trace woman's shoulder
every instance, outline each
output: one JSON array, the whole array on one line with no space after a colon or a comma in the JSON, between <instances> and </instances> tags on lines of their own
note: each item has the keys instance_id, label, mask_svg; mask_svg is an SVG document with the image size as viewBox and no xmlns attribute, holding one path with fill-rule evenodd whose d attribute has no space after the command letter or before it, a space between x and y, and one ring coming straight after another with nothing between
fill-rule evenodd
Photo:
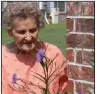
<instances>
[{"instance_id":1,"label":"woman's shoulder","mask_svg":"<svg viewBox=\"0 0 97 94\"><path fill-rule=\"evenodd\" d=\"M2 53L6 52L7 50L7 48L5 44L3 44L2 47Z\"/></svg>"},{"instance_id":2,"label":"woman's shoulder","mask_svg":"<svg viewBox=\"0 0 97 94\"><path fill-rule=\"evenodd\" d=\"M52 59L56 57L55 61L56 59L56 62L60 63L61 62L66 61L66 57L65 57L60 49L60 47L59 49L56 45L49 43L45 42L46 48L47 46L46 54L48 57Z\"/></svg>"},{"instance_id":3,"label":"woman's shoulder","mask_svg":"<svg viewBox=\"0 0 97 94\"><path fill-rule=\"evenodd\" d=\"M3 54L6 53L13 53L15 51L16 47L15 43L14 42L10 42L12 43L4 44L2 46L2 50Z\"/></svg>"},{"instance_id":4,"label":"woman's shoulder","mask_svg":"<svg viewBox=\"0 0 97 94\"><path fill-rule=\"evenodd\" d=\"M56 45L46 42L44 42L45 46L46 52L52 54L52 55L61 54L63 55L61 49L60 51L60 47L59 49Z\"/></svg>"}]
</instances>

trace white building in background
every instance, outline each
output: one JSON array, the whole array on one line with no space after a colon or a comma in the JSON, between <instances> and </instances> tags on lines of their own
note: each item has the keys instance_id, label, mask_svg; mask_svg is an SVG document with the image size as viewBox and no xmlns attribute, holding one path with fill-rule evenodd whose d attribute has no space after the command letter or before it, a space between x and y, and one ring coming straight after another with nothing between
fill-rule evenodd
<instances>
[{"instance_id":1,"label":"white building in background","mask_svg":"<svg viewBox=\"0 0 97 94\"><path fill-rule=\"evenodd\" d=\"M39 2L39 8L43 10L45 10L45 12L49 13L51 16L51 20L53 21L50 21L54 24L60 23L59 22L59 14L62 13L66 13L66 3L64 1L58 2L60 1L55 1L49 2L45 1L43 2ZM48 23L46 16L45 18L47 23Z\"/></svg>"},{"instance_id":2,"label":"white building in background","mask_svg":"<svg viewBox=\"0 0 97 94\"><path fill-rule=\"evenodd\" d=\"M59 8L59 12L64 12L65 14L66 10L66 6L65 1L51 1L53 2L49 1L42 1L44 2L39 2L39 8L41 9L45 9L49 12L51 12L52 8Z\"/></svg>"}]
</instances>

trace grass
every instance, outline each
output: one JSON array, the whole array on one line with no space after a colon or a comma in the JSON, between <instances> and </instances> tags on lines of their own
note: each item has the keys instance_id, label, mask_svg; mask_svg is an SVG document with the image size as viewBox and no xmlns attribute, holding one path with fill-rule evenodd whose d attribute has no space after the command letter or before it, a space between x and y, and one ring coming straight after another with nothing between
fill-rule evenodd
<instances>
[{"instance_id":1,"label":"grass","mask_svg":"<svg viewBox=\"0 0 97 94\"><path fill-rule=\"evenodd\" d=\"M66 33L66 24L51 24L49 25L45 25L45 28L41 28L39 32L39 39L50 43L56 45L63 53L65 56L65 51L66 47L65 43ZM3 29L2 32L2 44L6 44L12 41L14 40L12 38L8 36L6 29Z\"/></svg>"}]
</instances>

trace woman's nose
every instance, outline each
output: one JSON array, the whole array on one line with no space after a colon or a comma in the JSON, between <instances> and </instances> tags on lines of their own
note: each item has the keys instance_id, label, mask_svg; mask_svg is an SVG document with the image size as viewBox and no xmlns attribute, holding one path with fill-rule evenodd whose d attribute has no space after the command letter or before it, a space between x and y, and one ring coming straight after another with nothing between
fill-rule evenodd
<instances>
[{"instance_id":1,"label":"woman's nose","mask_svg":"<svg viewBox=\"0 0 97 94\"><path fill-rule=\"evenodd\" d=\"M27 41L31 41L32 38L30 33L28 32L26 32L25 38Z\"/></svg>"}]
</instances>

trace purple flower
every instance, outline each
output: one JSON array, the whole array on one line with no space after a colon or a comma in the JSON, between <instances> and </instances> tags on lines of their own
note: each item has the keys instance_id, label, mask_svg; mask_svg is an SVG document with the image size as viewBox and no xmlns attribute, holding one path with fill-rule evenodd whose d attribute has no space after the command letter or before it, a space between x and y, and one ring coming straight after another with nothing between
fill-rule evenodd
<instances>
[{"instance_id":1,"label":"purple flower","mask_svg":"<svg viewBox=\"0 0 97 94\"><path fill-rule=\"evenodd\" d=\"M85 94L81 91L79 91L78 94Z\"/></svg>"},{"instance_id":2,"label":"purple flower","mask_svg":"<svg viewBox=\"0 0 97 94\"><path fill-rule=\"evenodd\" d=\"M43 59L45 52L43 49L40 49L36 55L37 61L41 62Z\"/></svg>"},{"instance_id":3,"label":"purple flower","mask_svg":"<svg viewBox=\"0 0 97 94\"><path fill-rule=\"evenodd\" d=\"M12 76L12 82L13 84L16 83L17 79L18 79L16 74L15 72Z\"/></svg>"}]
</instances>

